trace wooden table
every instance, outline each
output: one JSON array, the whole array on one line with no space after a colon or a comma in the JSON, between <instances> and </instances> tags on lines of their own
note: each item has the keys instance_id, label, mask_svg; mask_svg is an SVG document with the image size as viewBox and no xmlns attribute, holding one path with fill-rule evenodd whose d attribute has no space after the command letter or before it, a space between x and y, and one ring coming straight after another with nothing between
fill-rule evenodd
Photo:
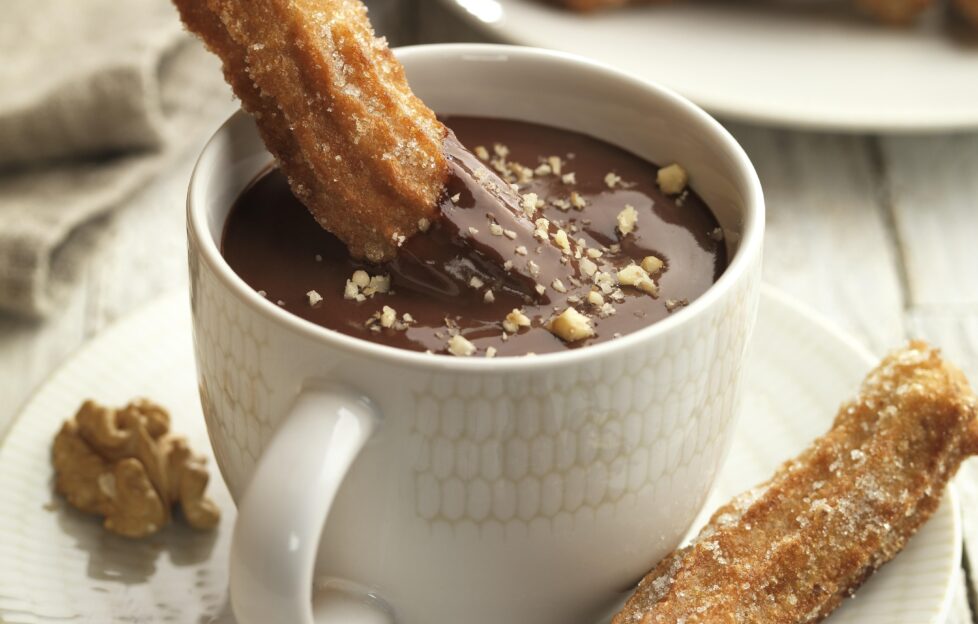
<instances>
[{"instance_id":1,"label":"wooden table","mask_svg":"<svg viewBox=\"0 0 978 624\"><path fill-rule=\"evenodd\" d=\"M768 208L764 279L805 302L880 354L913 336L929 339L963 367L974 383L978 383L978 134L913 137L854 136L798 132L726 123L755 163L764 187ZM113 217L81 234L99 248L76 290L58 315L42 323L0 316L0 428L5 429L29 395L73 351L112 322L164 292L187 286L185 261L184 196L193 161L206 137L202 137L163 174ZM963 505L966 551L949 624L978 624L973 606L978 598L978 460L965 465L956 481ZM396 0L375 0L372 14L379 29L386 30L395 42L436 39L456 30L426 2L421 16Z\"/></svg>"}]
</instances>

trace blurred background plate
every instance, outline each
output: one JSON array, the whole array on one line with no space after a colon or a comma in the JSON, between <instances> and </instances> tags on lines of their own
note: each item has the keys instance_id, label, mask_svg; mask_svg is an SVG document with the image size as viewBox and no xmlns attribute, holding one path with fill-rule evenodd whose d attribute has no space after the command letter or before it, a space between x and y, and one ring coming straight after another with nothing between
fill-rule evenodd
<instances>
[{"instance_id":1,"label":"blurred background plate","mask_svg":"<svg viewBox=\"0 0 978 624\"><path fill-rule=\"evenodd\" d=\"M854 132L906 132L978 129L978 28L969 33L960 19L946 14L945 7L933 7L914 25L905 29L886 27L859 15L840 0L764 2L709 0L682 0L667 5L635 7L580 16L536 0L439 0L442 14L426 16L426 39L455 40L476 38L555 49L584 55L673 88L717 116L769 125Z\"/></svg>"}]
</instances>

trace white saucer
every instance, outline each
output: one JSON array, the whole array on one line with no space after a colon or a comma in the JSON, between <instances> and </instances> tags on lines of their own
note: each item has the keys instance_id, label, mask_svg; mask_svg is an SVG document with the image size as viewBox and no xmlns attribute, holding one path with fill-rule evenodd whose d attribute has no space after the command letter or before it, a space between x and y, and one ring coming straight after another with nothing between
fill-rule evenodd
<instances>
[{"instance_id":1,"label":"white saucer","mask_svg":"<svg viewBox=\"0 0 978 624\"><path fill-rule=\"evenodd\" d=\"M95 519L76 513L51 493L50 443L62 420L72 414L85 397L111 404L122 404L136 396L149 396L172 409L175 430L187 433L197 450L209 448L197 398L187 293L175 293L143 309L93 340L50 378L25 407L0 448L0 619L6 624L140 622L206 623L234 621L226 612L227 554L235 508L214 467L210 494L225 511L218 531L203 535L176 524L146 542L133 542L106 534ZM746 399L735 444L714 498L719 502L765 478L776 466L827 428L838 403L853 391L874 360L862 348L769 288L763 295L747 376ZM953 491L934 517L911 542L905 552L873 578L827 622L837 624L872 621L876 624L944 624L955 570L961 558L961 536Z\"/></svg>"},{"instance_id":2,"label":"white saucer","mask_svg":"<svg viewBox=\"0 0 978 624\"><path fill-rule=\"evenodd\" d=\"M672 88L717 115L732 119L791 127L862 132L946 131L978 128L978 29L956 36L948 32L941 10L931 10L914 28L888 28L854 14L851 0L774 0L755 2L727 2L720 0L688 0L581 15L552 6L541 0L441 0L442 4L491 40L560 50L584 55Z\"/></svg>"}]
</instances>

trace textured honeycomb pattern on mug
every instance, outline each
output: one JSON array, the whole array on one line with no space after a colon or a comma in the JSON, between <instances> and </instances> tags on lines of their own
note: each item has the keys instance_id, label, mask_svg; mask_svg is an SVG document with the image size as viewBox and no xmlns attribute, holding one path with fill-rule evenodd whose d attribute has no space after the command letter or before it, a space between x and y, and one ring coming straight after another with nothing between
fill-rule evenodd
<instances>
[{"instance_id":1,"label":"textured honeycomb pattern on mug","mask_svg":"<svg viewBox=\"0 0 978 624\"><path fill-rule=\"evenodd\" d=\"M411 440L413 446L417 514L429 522L461 523L530 522L539 518L554 520L581 513L600 513L603 507L633 506L637 493L656 488L654 496L666 503L664 492L678 486L671 482L694 465L714 463L722 451L723 432L733 414L738 367L748 331L743 298L756 295L749 284L711 314L709 322L666 339L633 348L626 357L606 358L599 363L517 378L474 377L462 378L435 376L426 388L415 390Z\"/></svg>"},{"instance_id":2,"label":"textured honeycomb pattern on mug","mask_svg":"<svg viewBox=\"0 0 978 624\"><path fill-rule=\"evenodd\" d=\"M251 472L274 429L269 421L268 399L271 389L261 369L264 353L268 346L265 325L245 307L229 296L222 284L215 284L216 278L203 264L193 263L192 268L192 304L194 308L198 374L202 406L217 460L229 480ZM203 280L210 282L204 287Z\"/></svg>"}]
</instances>

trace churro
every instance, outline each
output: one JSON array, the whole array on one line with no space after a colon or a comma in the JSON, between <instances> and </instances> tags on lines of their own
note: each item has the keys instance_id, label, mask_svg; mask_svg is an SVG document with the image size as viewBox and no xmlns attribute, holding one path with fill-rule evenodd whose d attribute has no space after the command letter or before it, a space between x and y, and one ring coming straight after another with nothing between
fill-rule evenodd
<instances>
[{"instance_id":1,"label":"churro","mask_svg":"<svg viewBox=\"0 0 978 624\"><path fill-rule=\"evenodd\" d=\"M188 29L197 34L223 62L226 79L256 122L263 140L289 180L293 192L322 226L344 242L353 257L375 262L392 262L406 242L438 222L456 247L469 245L486 260L457 278L457 289L474 277L501 281L534 299L547 298L521 262L501 270L517 249L535 247L535 263L547 275L566 279L576 274L578 264L548 239L539 244L538 228L523 209L520 194L464 148L409 88L402 68L383 40L375 38L361 1L351 0L174 0ZM513 236L501 241L494 238L488 228L460 227L458 196L477 197L480 209ZM435 259L424 255L430 245L420 244L400 259L401 264L415 264L414 273L426 273ZM451 260L442 244L442 260Z\"/></svg>"},{"instance_id":2,"label":"churro","mask_svg":"<svg viewBox=\"0 0 978 624\"><path fill-rule=\"evenodd\" d=\"M645 577L612 624L734 623L777 624L818 622L827 616L875 571L901 551L909 539L936 510L945 487L964 459L978 452L978 421L975 396L959 370L941 359L939 353L920 341L886 357L864 382L857 398L841 406L831 430L778 470L772 479L721 507L691 544L666 557Z\"/></svg>"},{"instance_id":3,"label":"churro","mask_svg":"<svg viewBox=\"0 0 978 624\"><path fill-rule=\"evenodd\" d=\"M264 0L246 3L240 0L205 0L176 0L186 24L224 61L225 75L246 108L255 116L264 140L290 180L292 190L322 225L346 243L353 255L375 261L392 258L399 243L438 217L438 201L450 172L441 148L447 131L430 110L411 93L401 68L383 41L375 38L362 3L352 0Z\"/></svg>"}]
</instances>

